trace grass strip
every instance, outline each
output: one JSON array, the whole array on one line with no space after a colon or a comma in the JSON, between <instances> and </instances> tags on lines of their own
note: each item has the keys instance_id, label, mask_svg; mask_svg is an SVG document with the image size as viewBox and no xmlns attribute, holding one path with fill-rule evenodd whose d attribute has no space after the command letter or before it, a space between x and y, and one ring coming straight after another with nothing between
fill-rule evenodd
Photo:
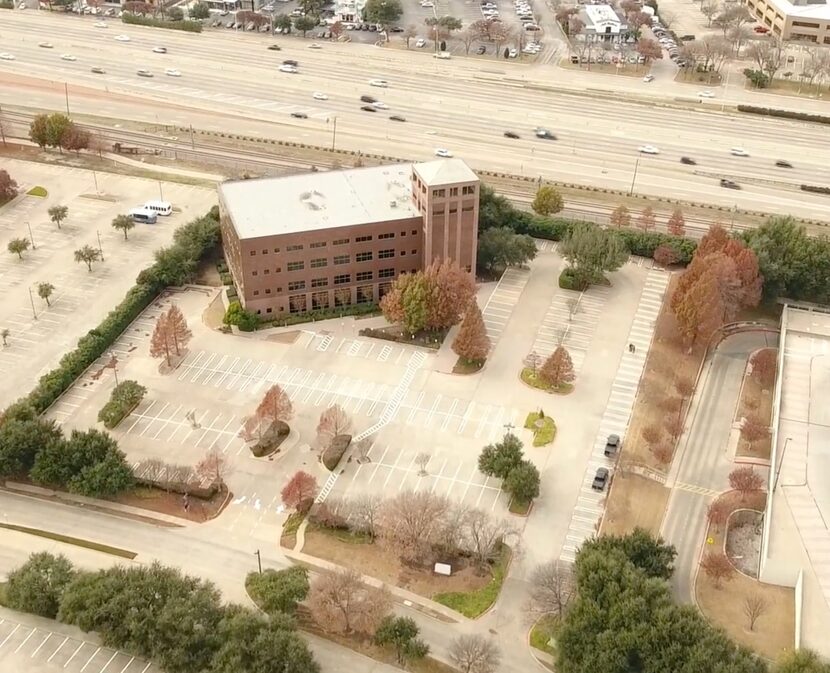
<instances>
[{"instance_id":1,"label":"grass strip","mask_svg":"<svg viewBox=\"0 0 830 673\"><path fill-rule=\"evenodd\" d=\"M136 558L137 553L123 549L79 538L30 527L4 523L0 523L0 528L16 531L40 537L97 551L131 560Z\"/></svg>"},{"instance_id":2,"label":"grass strip","mask_svg":"<svg viewBox=\"0 0 830 673\"><path fill-rule=\"evenodd\" d=\"M433 600L460 613L469 618L477 618L492 606L497 599L506 575L512 553L509 547L503 544L499 558L492 568L492 579L488 584L480 589L469 592L457 592L439 593L433 596Z\"/></svg>"}]
</instances>

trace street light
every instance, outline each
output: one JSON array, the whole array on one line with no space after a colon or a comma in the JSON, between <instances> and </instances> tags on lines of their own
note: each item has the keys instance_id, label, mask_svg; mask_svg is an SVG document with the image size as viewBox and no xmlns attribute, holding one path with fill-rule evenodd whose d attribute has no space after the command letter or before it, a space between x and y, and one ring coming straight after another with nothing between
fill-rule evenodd
<instances>
[{"instance_id":1,"label":"street light","mask_svg":"<svg viewBox=\"0 0 830 673\"><path fill-rule=\"evenodd\" d=\"M31 227L29 222L27 221L26 220L26 225L29 232L31 244L32 244L32 250L36 249L36 245L34 241Z\"/></svg>"},{"instance_id":2,"label":"street light","mask_svg":"<svg viewBox=\"0 0 830 673\"><path fill-rule=\"evenodd\" d=\"M96 232L99 247L99 251L101 254L101 262L105 261L102 247L100 235L100 231L98 229Z\"/></svg>"},{"instance_id":3,"label":"street light","mask_svg":"<svg viewBox=\"0 0 830 673\"><path fill-rule=\"evenodd\" d=\"M633 174L632 180L630 188L628 195L631 196L633 195L635 183L639 166L640 156L638 155L636 159Z\"/></svg>"},{"instance_id":4,"label":"street light","mask_svg":"<svg viewBox=\"0 0 830 673\"><path fill-rule=\"evenodd\" d=\"M335 149L336 135L337 117L336 115L330 118L327 118L326 122L333 121L332 134L332 141L331 150L334 151Z\"/></svg>"},{"instance_id":5,"label":"street light","mask_svg":"<svg viewBox=\"0 0 830 673\"><path fill-rule=\"evenodd\" d=\"M257 557L259 574L262 574L261 554L259 549L257 549L254 553Z\"/></svg>"},{"instance_id":6,"label":"street light","mask_svg":"<svg viewBox=\"0 0 830 673\"><path fill-rule=\"evenodd\" d=\"M119 384L117 370L118 360L114 353L110 351L110 359L107 366L112 368L114 373L116 388Z\"/></svg>"},{"instance_id":7,"label":"street light","mask_svg":"<svg viewBox=\"0 0 830 673\"><path fill-rule=\"evenodd\" d=\"M29 286L28 289L30 300L30 302L33 314L33 319L36 320L38 319L33 298L33 295L31 286Z\"/></svg>"}]
</instances>

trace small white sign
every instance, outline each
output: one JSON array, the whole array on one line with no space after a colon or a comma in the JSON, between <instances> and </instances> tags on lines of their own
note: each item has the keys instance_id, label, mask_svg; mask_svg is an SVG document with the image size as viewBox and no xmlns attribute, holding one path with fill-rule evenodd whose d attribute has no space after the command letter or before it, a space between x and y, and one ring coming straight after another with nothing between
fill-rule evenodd
<instances>
[{"instance_id":1,"label":"small white sign","mask_svg":"<svg viewBox=\"0 0 830 673\"><path fill-rule=\"evenodd\" d=\"M452 573L452 569L449 564L441 563L436 563L434 567L434 572L441 575L450 576Z\"/></svg>"}]
</instances>

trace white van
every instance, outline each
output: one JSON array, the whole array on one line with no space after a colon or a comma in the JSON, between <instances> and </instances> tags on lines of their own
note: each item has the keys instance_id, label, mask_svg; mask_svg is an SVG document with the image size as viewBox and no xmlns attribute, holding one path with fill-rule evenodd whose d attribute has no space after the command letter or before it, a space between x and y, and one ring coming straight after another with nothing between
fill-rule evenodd
<instances>
[{"instance_id":1,"label":"white van","mask_svg":"<svg viewBox=\"0 0 830 673\"><path fill-rule=\"evenodd\" d=\"M157 221L157 214L153 211L143 207L141 208L136 208L129 211L129 215L134 221L151 224L155 224Z\"/></svg>"},{"instance_id":2,"label":"white van","mask_svg":"<svg viewBox=\"0 0 830 673\"><path fill-rule=\"evenodd\" d=\"M143 208L151 211L159 215L168 216L172 213L172 204L165 201L149 201L144 204Z\"/></svg>"}]
</instances>

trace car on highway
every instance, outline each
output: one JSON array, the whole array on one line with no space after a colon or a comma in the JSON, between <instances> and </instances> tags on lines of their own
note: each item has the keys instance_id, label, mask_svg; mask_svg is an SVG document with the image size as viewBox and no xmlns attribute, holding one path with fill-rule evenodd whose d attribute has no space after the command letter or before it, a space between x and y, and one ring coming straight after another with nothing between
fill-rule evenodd
<instances>
[{"instance_id":1,"label":"car on highway","mask_svg":"<svg viewBox=\"0 0 830 673\"><path fill-rule=\"evenodd\" d=\"M696 160L686 156L684 156L680 158L680 162L687 165L695 165L697 164Z\"/></svg>"},{"instance_id":2,"label":"car on highway","mask_svg":"<svg viewBox=\"0 0 830 673\"><path fill-rule=\"evenodd\" d=\"M366 103L372 104L376 102L376 100L374 97L367 95L363 95L360 97L360 101Z\"/></svg>"},{"instance_id":3,"label":"car on highway","mask_svg":"<svg viewBox=\"0 0 830 673\"><path fill-rule=\"evenodd\" d=\"M372 105L365 105L360 108L362 111L371 112L375 112L378 110Z\"/></svg>"},{"instance_id":4,"label":"car on highway","mask_svg":"<svg viewBox=\"0 0 830 673\"><path fill-rule=\"evenodd\" d=\"M314 92L312 96L314 100L328 100L328 95L322 92Z\"/></svg>"},{"instance_id":5,"label":"car on highway","mask_svg":"<svg viewBox=\"0 0 830 673\"><path fill-rule=\"evenodd\" d=\"M130 41L130 37L124 34L119 34L121 35L117 35L114 39L117 41L124 42L128 42Z\"/></svg>"},{"instance_id":6,"label":"car on highway","mask_svg":"<svg viewBox=\"0 0 830 673\"><path fill-rule=\"evenodd\" d=\"M181 77L181 72L177 69L171 68L167 68L169 69L165 69L165 75L173 77Z\"/></svg>"},{"instance_id":7,"label":"car on highway","mask_svg":"<svg viewBox=\"0 0 830 673\"><path fill-rule=\"evenodd\" d=\"M0 59L5 60L15 60L15 56L9 53L3 52L4 53L0 53Z\"/></svg>"},{"instance_id":8,"label":"car on highway","mask_svg":"<svg viewBox=\"0 0 830 673\"><path fill-rule=\"evenodd\" d=\"M289 73L297 73L298 71L297 67L289 64L281 64L278 69L280 72Z\"/></svg>"},{"instance_id":9,"label":"car on highway","mask_svg":"<svg viewBox=\"0 0 830 673\"><path fill-rule=\"evenodd\" d=\"M416 48L422 48L426 46L426 40L423 38L418 38L415 44Z\"/></svg>"},{"instance_id":10,"label":"car on highway","mask_svg":"<svg viewBox=\"0 0 830 673\"><path fill-rule=\"evenodd\" d=\"M512 139L519 139L520 137L518 134L512 131L506 131L503 133L504 137Z\"/></svg>"},{"instance_id":11,"label":"car on highway","mask_svg":"<svg viewBox=\"0 0 830 673\"><path fill-rule=\"evenodd\" d=\"M645 154L655 155L660 153L660 150L656 147L652 145L641 145L638 149L639 152Z\"/></svg>"},{"instance_id":12,"label":"car on highway","mask_svg":"<svg viewBox=\"0 0 830 673\"><path fill-rule=\"evenodd\" d=\"M742 148L738 147L734 147L729 151L733 156L744 157L748 157L750 156L748 152Z\"/></svg>"},{"instance_id":13,"label":"car on highway","mask_svg":"<svg viewBox=\"0 0 830 673\"><path fill-rule=\"evenodd\" d=\"M405 118L399 115L393 115L389 117L390 120L400 122L405 122L406 120Z\"/></svg>"},{"instance_id":14,"label":"car on highway","mask_svg":"<svg viewBox=\"0 0 830 673\"><path fill-rule=\"evenodd\" d=\"M437 148L434 152L436 156L443 158L449 158L453 157L452 152L444 148Z\"/></svg>"},{"instance_id":15,"label":"car on highway","mask_svg":"<svg viewBox=\"0 0 830 673\"><path fill-rule=\"evenodd\" d=\"M300 112L291 112L290 115L291 117L301 119L307 119L308 115L306 113Z\"/></svg>"},{"instance_id":16,"label":"car on highway","mask_svg":"<svg viewBox=\"0 0 830 673\"><path fill-rule=\"evenodd\" d=\"M534 133L537 138L551 140L556 140L556 136L552 132L547 129L540 127L534 128Z\"/></svg>"},{"instance_id":17,"label":"car on highway","mask_svg":"<svg viewBox=\"0 0 830 673\"><path fill-rule=\"evenodd\" d=\"M308 45L309 50L310 49L316 49L314 50L321 49L322 49L321 45L320 45L317 43L312 43Z\"/></svg>"},{"instance_id":18,"label":"car on highway","mask_svg":"<svg viewBox=\"0 0 830 673\"><path fill-rule=\"evenodd\" d=\"M433 54L433 58L435 58L445 60L451 59L451 55L450 52L444 51L440 51L442 52L435 53Z\"/></svg>"},{"instance_id":19,"label":"car on highway","mask_svg":"<svg viewBox=\"0 0 830 673\"><path fill-rule=\"evenodd\" d=\"M70 54L63 54L62 56L61 54L61 59L67 61L76 61L77 59L74 55Z\"/></svg>"},{"instance_id":20,"label":"car on highway","mask_svg":"<svg viewBox=\"0 0 830 673\"><path fill-rule=\"evenodd\" d=\"M650 74L647 74L643 79L644 82L648 83L654 80L654 75Z\"/></svg>"},{"instance_id":21,"label":"car on highway","mask_svg":"<svg viewBox=\"0 0 830 673\"><path fill-rule=\"evenodd\" d=\"M289 65L294 67L298 67L298 62L295 60L291 59L287 59L282 62L283 65Z\"/></svg>"},{"instance_id":22,"label":"car on highway","mask_svg":"<svg viewBox=\"0 0 830 673\"><path fill-rule=\"evenodd\" d=\"M267 47L268 50L279 51L281 50L281 47L279 45L275 44L272 44Z\"/></svg>"},{"instance_id":23,"label":"car on highway","mask_svg":"<svg viewBox=\"0 0 830 673\"><path fill-rule=\"evenodd\" d=\"M381 101L376 101L372 104L376 109L385 110L389 109L389 106Z\"/></svg>"},{"instance_id":24,"label":"car on highway","mask_svg":"<svg viewBox=\"0 0 830 673\"><path fill-rule=\"evenodd\" d=\"M156 54L166 54L167 52L167 47L153 47L153 53Z\"/></svg>"},{"instance_id":25,"label":"car on highway","mask_svg":"<svg viewBox=\"0 0 830 673\"><path fill-rule=\"evenodd\" d=\"M53 48L53 44L49 42L40 42L39 44L38 42L38 47L44 48L51 49Z\"/></svg>"},{"instance_id":26,"label":"car on highway","mask_svg":"<svg viewBox=\"0 0 830 673\"><path fill-rule=\"evenodd\" d=\"M388 81L381 79L373 79L368 82L371 86L383 88L387 88L389 86Z\"/></svg>"},{"instance_id":27,"label":"car on highway","mask_svg":"<svg viewBox=\"0 0 830 673\"><path fill-rule=\"evenodd\" d=\"M485 45L481 45L477 48L476 52L478 55L482 55L486 53L486 47Z\"/></svg>"},{"instance_id":28,"label":"car on highway","mask_svg":"<svg viewBox=\"0 0 830 673\"><path fill-rule=\"evenodd\" d=\"M95 28L104 28L104 29L108 28L108 24L106 22L102 21L98 21L93 24Z\"/></svg>"},{"instance_id":29,"label":"car on highway","mask_svg":"<svg viewBox=\"0 0 830 673\"><path fill-rule=\"evenodd\" d=\"M593 479L591 488L595 491L602 492L605 488L608 482L609 476L609 469L600 466L597 470Z\"/></svg>"},{"instance_id":30,"label":"car on highway","mask_svg":"<svg viewBox=\"0 0 830 673\"><path fill-rule=\"evenodd\" d=\"M732 180L721 178L720 181L720 186L724 188L739 190L741 189L740 185Z\"/></svg>"},{"instance_id":31,"label":"car on highway","mask_svg":"<svg viewBox=\"0 0 830 673\"><path fill-rule=\"evenodd\" d=\"M698 97L703 98L713 98L715 97L715 93L709 90L704 90L697 93Z\"/></svg>"},{"instance_id":32,"label":"car on highway","mask_svg":"<svg viewBox=\"0 0 830 673\"><path fill-rule=\"evenodd\" d=\"M92 67L90 71L95 74L105 74L105 70L103 68L99 67Z\"/></svg>"},{"instance_id":33,"label":"car on highway","mask_svg":"<svg viewBox=\"0 0 830 673\"><path fill-rule=\"evenodd\" d=\"M791 162L784 160L778 160L775 162L775 166L778 167L789 168L793 168L793 166Z\"/></svg>"},{"instance_id":34,"label":"car on highway","mask_svg":"<svg viewBox=\"0 0 830 673\"><path fill-rule=\"evenodd\" d=\"M146 69L141 69L137 70L137 76L148 77L153 77L153 76L152 72Z\"/></svg>"}]
</instances>

